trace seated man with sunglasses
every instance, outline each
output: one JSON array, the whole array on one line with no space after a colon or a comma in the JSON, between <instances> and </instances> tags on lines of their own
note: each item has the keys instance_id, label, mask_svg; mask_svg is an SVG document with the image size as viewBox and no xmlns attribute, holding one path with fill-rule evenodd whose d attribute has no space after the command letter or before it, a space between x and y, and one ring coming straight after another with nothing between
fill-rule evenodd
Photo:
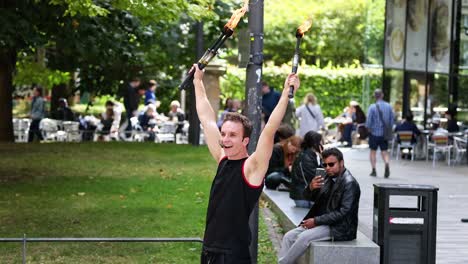
<instances>
[{"instance_id":1,"label":"seated man with sunglasses","mask_svg":"<svg viewBox=\"0 0 468 264\"><path fill-rule=\"evenodd\" d=\"M282 242L279 258L279 264L294 263L306 250L312 241L324 241L328 240L337 241L348 241L356 238L358 219L358 211L360 195L360 188L358 183L348 170L344 166L343 153L336 148L331 148L322 152L323 161L323 165L327 174L325 178L318 176L314 177L310 184L304 191L304 196L315 203L298 227L286 233Z\"/></svg>"}]
</instances>

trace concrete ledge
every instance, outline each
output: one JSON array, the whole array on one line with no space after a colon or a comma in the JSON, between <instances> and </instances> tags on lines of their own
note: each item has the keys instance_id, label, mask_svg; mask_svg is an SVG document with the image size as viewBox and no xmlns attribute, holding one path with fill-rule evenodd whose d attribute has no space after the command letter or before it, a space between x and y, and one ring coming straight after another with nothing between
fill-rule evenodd
<instances>
[{"instance_id":1,"label":"concrete ledge","mask_svg":"<svg viewBox=\"0 0 468 264\"><path fill-rule=\"evenodd\" d=\"M310 263L330 263L363 264L374 264L380 262L380 247L358 230L356 239L352 241L338 241L334 242L330 241L320 242L312 242L310 248Z\"/></svg>"},{"instance_id":2,"label":"concrete ledge","mask_svg":"<svg viewBox=\"0 0 468 264\"><path fill-rule=\"evenodd\" d=\"M358 230L356 240L350 241L333 241L312 242L309 251L296 262L302 264L308 263L309 264L318 263L322 264L333 263L358 264L374 264L380 262L380 247ZM289 193L263 189L262 197L268 201L272 209L278 217L279 222L285 231L295 228L307 213L308 209L295 207L294 201L289 198Z\"/></svg>"}]
</instances>

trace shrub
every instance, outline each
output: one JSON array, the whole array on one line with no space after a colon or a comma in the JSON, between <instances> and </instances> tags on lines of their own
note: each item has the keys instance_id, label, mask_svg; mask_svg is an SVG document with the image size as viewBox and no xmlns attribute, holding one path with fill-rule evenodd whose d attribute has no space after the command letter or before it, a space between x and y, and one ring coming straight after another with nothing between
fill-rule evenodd
<instances>
[{"instance_id":1,"label":"shrub","mask_svg":"<svg viewBox=\"0 0 468 264\"><path fill-rule=\"evenodd\" d=\"M355 100L361 103L364 111L371 102L372 94L374 89L381 86L381 79L382 73L381 69L364 69L360 66L352 65L345 68L328 66L324 68L303 65L299 67L299 73L301 80L301 87L295 97L296 107L302 104L302 100L307 93L311 92L315 94L322 109L325 116L335 117L341 113L351 100ZM228 67L227 73L221 82L221 99L223 100L228 97L245 99L245 69L240 69L236 67ZM266 65L263 72L263 80L276 90L281 91L285 77L291 70L291 66L283 65L281 67Z\"/></svg>"}]
</instances>

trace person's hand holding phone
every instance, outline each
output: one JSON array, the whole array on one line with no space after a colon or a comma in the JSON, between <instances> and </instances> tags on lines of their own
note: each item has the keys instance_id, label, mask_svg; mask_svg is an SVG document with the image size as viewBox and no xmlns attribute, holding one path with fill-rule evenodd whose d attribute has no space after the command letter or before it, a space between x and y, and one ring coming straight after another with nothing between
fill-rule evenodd
<instances>
[{"instance_id":1,"label":"person's hand holding phone","mask_svg":"<svg viewBox=\"0 0 468 264\"><path fill-rule=\"evenodd\" d=\"M324 183L324 178L322 176L318 175L317 176L313 178L310 184L310 188L313 190L314 189L318 189L322 187Z\"/></svg>"},{"instance_id":2,"label":"person's hand holding phone","mask_svg":"<svg viewBox=\"0 0 468 264\"><path fill-rule=\"evenodd\" d=\"M324 182L326 173L324 169L322 168L317 168L316 171L316 175L312 180L310 183L310 189L312 190L320 188L324 185Z\"/></svg>"}]
</instances>

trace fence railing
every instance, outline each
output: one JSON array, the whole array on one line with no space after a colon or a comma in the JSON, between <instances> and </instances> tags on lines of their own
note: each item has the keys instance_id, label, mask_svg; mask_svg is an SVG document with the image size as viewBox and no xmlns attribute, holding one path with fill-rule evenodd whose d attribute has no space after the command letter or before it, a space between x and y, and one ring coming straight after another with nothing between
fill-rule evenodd
<instances>
[{"instance_id":1,"label":"fence railing","mask_svg":"<svg viewBox=\"0 0 468 264\"><path fill-rule=\"evenodd\" d=\"M11 242L22 243L22 263L26 264L26 253L27 243L48 242L109 242L113 243L118 242L118 243L125 242L129 242L133 243L136 242L140 243L144 242L159 243L190 243L197 242L202 244L203 240L199 238L128 238L124 237L108 238L28 238L25 234L23 238L0 238L0 243L5 242Z\"/></svg>"}]
</instances>

